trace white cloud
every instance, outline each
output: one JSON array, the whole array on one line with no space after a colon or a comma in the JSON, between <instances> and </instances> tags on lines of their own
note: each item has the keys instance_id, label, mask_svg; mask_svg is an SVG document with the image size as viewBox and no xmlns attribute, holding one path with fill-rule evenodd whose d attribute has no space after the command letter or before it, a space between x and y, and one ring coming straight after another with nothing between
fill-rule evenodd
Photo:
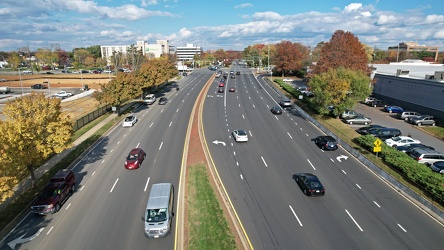
<instances>
[{"instance_id":1,"label":"white cloud","mask_svg":"<svg viewBox=\"0 0 444 250\"><path fill-rule=\"evenodd\" d=\"M387 24L395 23L399 20L393 15L382 15L378 17L377 23L378 25L382 25Z\"/></svg>"},{"instance_id":2,"label":"white cloud","mask_svg":"<svg viewBox=\"0 0 444 250\"><path fill-rule=\"evenodd\" d=\"M181 28L183 29L180 29L179 33L181 37L188 37L192 35L192 32L189 30L185 28Z\"/></svg>"},{"instance_id":3,"label":"white cloud","mask_svg":"<svg viewBox=\"0 0 444 250\"><path fill-rule=\"evenodd\" d=\"M439 30L441 31L437 31L433 36L435 38L440 39L444 39L444 30Z\"/></svg>"},{"instance_id":4,"label":"white cloud","mask_svg":"<svg viewBox=\"0 0 444 250\"><path fill-rule=\"evenodd\" d=\"M253 14L252 18L256 20L283 20L283 16L282 16L275 12L269 11L267 12L257 12Z\"/></svg>"},{"instance_id":5,"label":"white cloud","mask_svg":"<svg viewBox=\"0 0 444 250\"><path fill-rule=\"evenodd\" d=\"M350 4L344 8L345 13L346 12L350 12L355 11L362 8L362 3L352 3Z\"/></svg>"},{"instance_id":6,"label":"white cloud","mask_svg":"<svg viewBox=\"0 0 444 250\"><path fill-rule=\"evenodd\" d=\"M250 7L254 7L255 6L251 3L245 3L243 4L242 4L234 6L235 9L238 9Z\"/></svg>"}]
</instances>

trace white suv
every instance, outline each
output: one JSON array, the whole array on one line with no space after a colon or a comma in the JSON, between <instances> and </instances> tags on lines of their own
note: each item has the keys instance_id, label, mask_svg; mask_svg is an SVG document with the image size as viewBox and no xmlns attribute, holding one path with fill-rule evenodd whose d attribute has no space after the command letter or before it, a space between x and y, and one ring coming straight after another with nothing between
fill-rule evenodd
<instances>
[{"instance_id":1,"label":"white suv","mask_svg":"<svg viewBox=\"0 0 444 250\"><path fill-rule=\"evenodd\" d=\"M143 102L148 105L153 104L155 102L156 98L154 94L149 94L144 98Z\"/></svg>"}]
</instances>

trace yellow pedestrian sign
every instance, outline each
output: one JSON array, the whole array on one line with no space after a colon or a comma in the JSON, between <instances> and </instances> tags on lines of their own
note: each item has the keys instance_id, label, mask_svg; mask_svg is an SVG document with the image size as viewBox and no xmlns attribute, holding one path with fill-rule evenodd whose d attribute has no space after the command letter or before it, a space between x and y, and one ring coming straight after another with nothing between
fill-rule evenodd
<instances>
[{"instance_id":1,"label":"yellow pedestrian sign","mask_svg":"<svg viewBox=\"0 0 444 250\"><path fill-rule=\"evenodd\" d=\"M382 142L379 138L374 141L374 146L376 147L380 147L382 143Z\"/></svg>"}]
</instances>

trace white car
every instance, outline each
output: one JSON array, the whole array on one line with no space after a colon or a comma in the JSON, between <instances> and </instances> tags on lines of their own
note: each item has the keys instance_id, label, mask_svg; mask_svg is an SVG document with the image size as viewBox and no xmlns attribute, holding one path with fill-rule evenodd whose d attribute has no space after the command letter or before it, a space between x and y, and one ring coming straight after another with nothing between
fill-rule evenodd
<instances>
[{"instance_id":1,"label":"white car","mask_svg":"<svg viewBox=\"0 0 444 250\"><path fill-rule=\"evenodd\" d=\"M232 134L236 142L247 142L248 140L248 136L245 130L233 130Z\"/></svg>"},{"instance_id":2,"label":"white car","mask_svg":"<svg viewBox=\"0 0 444 250\"><path fill-rule=\"evenodd\" d=\"M284 78L283 81L286 82L293 82L293 80L289 78Z\"/></svg>"},{"instance_id":3,"label":"white car","mask_svg":"<svg viewBox=\"0 0 444 250\"><path fill-rule=\"evenodd\" d=\"M137 122L137 118L134 116L130 116L126 117L122 124L123 127L131 127Z\"/></svg>"},{"instance_id":4,"label":"white car","mask_svg":"<svg viewBox=\"0 0 444 250\"><path fill-rule=\"evenodd\" d=\"M63 91L61 91L55 94L57 97L64 98L71 97L73 94L69 92Z\"/></svg>"},{"instance_id":5,"label":"white car","mask_svg":"<svg viewBox=\"0 0 444 250\"><path fill-rule=\"evenodd\" d=\"M420 142L420 141L407 136L396 136L398 137L393 137L384 141L389 146L393 147L409 145L410 144L415 143L419 144Z\"/></svg>"}]
</instances>

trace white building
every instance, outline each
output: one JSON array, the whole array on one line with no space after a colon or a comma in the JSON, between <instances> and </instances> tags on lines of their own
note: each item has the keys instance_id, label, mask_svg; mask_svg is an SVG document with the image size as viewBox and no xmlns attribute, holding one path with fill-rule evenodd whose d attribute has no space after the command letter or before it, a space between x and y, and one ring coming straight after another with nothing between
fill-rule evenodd
<instances>
[{"instance_id":1,"label":"white building","mask_svg":"<svg viewBox=\"0 0 444 250\"><path fill-rule=\"evenodd\" d=\"M176 49L176 53L177 61L192 61L197 54L199 56L203 54L203 48L196 45L190 44L185 45L187 46L180 46L182 47L177 46Z\"/></svg>"},{"instance_id":2,"label":"white building","mask_svg":"<svg viewBox=\"0 0 444 250\"><path fill-rule=\"evenodd\" d=\"M144 55L150 58L159 58L163 54L174 54L174 47L169 45L169 40L157 40L155 44L150 44L144 41L139 41L134 45L139 49L141 49ZM110 65L111 63L111 58L114 52L120 52L126 56L128 48L132 45L110 45L106 46L101 46L101 54L102 58L107 58L107 64Z\"/></svg>"}]
</instances>

